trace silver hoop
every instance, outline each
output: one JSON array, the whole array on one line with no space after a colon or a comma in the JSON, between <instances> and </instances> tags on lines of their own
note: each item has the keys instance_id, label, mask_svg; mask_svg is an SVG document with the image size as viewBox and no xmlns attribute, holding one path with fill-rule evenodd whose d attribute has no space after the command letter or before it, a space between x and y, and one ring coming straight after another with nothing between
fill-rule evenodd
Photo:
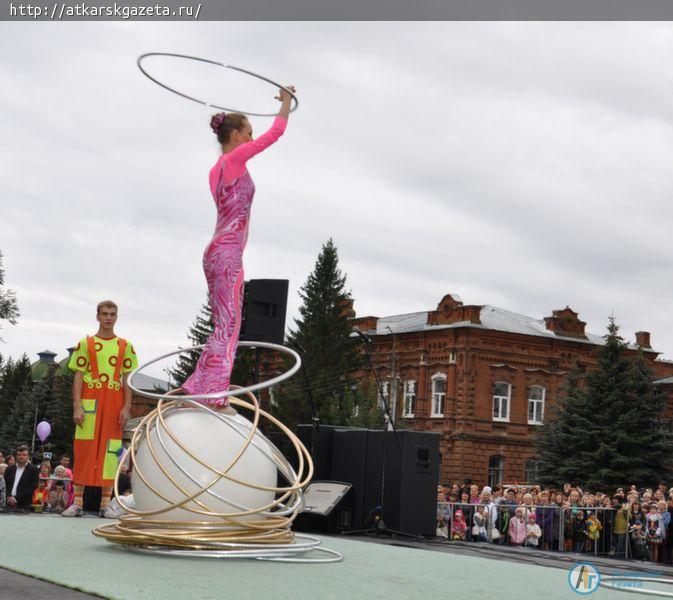
<instances>
[{"instance_id":1,"label":"silver hoop","mask_svg":"<svg viewBox=\"0 0 673 600\"><path fill-rule=\"evenodd\" d=\"M149 74L142 64L143 59L152 56L164 56L191 60L205 63L233 70L249 75L266 82L286 91L292 98L294 105L289 112L294 112L298 107L298 100L295 94L288 88L268 78L245 69L231 65L227 65L213 60L182 54L158 52L150 52L142 54L138 57L137 62L138 67L145 76L152 81L165 89L182 97L206 106L229 112L237 112L253 116L260 116L265 117L276 116L278 112L270 113L261 113L249 112L213 104L181 92L171 87Z\"/></svg>"},{"instance_id":2,"label":"silver hoop","mask_svg":"<svg viewBox=\"0 0 673 600\"><path fill-rule=\"evenodd\" d=\"M189 400L217 399L226 396L240 396L254 391L271 387L293 376L299 369L301 365L301 358L297 352L288 347L267 342L259 342L239 341L239 346L270 349L290 355L295 359L295 363L288 371L271 379L243 388L236 388L205 394L187 394L176 397L172 395L156 393L138 389L133 384L134 377L147 367L168 357L186 352L199 350L204 348L205 344L170 352L141 365L130 374L127 382L132 391L139 395L157 399L163 399L168 398L172 399Z\"/></svg>"},{"instance_id":3,"label":"silver hoop","mask_svg":"<svg viewBox=\"0 0 673 600\"><path fill-rule=\"evenodd\" d=\"M219 559L244 558L276 562L313 563L333 563L343 561L343 555L336 551L320 546L320 539L314 536L302 534L295 534L296 541L291 544L266 544L260 548L260 544L232 543L222 544L219 550L188 550L149 545L143 547L135 546L127 546L128 549L141 553L183 557L215 558ZM304 557L304 555L311 552L317 552L328 556L324 558L314 558Z\"/></svg>"}]
</instances>

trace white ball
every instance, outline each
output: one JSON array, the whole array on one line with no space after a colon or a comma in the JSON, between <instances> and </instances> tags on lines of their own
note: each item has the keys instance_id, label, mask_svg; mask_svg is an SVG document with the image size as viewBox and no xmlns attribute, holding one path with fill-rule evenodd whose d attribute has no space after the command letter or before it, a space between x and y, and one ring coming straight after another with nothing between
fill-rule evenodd
<instances>
[{"instance_id":1,"label":"white ball","mask_svg":"<svg viewBox=\"0 0 673 600\"><path fill-rule=\"evenodd\" d=\"M168 434L157 419L137 449L132 481L133 493L137 511L148 512L164 508L204 488L216 475L188 455ZM165 418L166 426L181 443L195 456L222 472L242 447L252 426L249 420L240 415L224 415L226 422L204 411L193 408L170 412ZM251 488L223 478L209 489L225 500L204 492L197 497L210 511L220 513L234 513L263 507L274 501L276 493ZM261 432L256 431L251 443L235 465L228 473L243 481L269 487L277 486L277 468L272 459L272 445ZM180 521L222 521L216 517L207 516L180 508L172 509L153 518ZM168 502L157 495L143 482L136 471L140 471L152 487L169 499ZM181 492L160 469L157 463L161 464L167 472L187 493ZM149 449L146 437L149 437L157 457L156 462ZM193 500L184 506L202 510ZM241 520L259 518L254 516L234 518ZM158 432L166 448L161 447Z\"/></svg>"}]
</instances>

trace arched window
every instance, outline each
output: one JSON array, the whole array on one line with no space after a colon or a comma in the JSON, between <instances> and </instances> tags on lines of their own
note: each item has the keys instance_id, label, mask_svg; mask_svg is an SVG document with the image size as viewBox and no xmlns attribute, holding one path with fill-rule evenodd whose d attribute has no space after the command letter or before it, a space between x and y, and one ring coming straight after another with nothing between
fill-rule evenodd
<instances>
[{"instance_id":1,"label":"arched window","mask_svg":"<svg viewBox=\"0 0 673 600\"><path fill-rule=\"evenodd\" d=\"M444 417L444 404L446 393L446 375L442 373L437 373L432 376L432 398L431 417Z\"/></svg>"},{"instance_id":2,"label":"arched window","mask_svg":"<svg viewBox=\"0 0 673 600\"><path fill-rule=\"evenodd\" d=\"M493 421L499 421L508 422L510 413L511 384L504 382L496 382L493 386Z\"/></svg>"},{"instance_id":3,"label":"arched window","mask_svg":"<svg viewBox=\"0 0 673 600\"><path fill-rule=\"evenodd\" d=\"M488 478L489 486L492 488L502 483L504 476L504 457L499 455L489 456Z\"/></svg>"},{"instance_id":4,"label":"arched window","mask_svg":"<svg viewBox=\"0 0 673 600\"><path fill-rule=\"evenodd\" d=\"M402 416L406 418L414 418L414 410L416 391L416 380L406 380L404 383L404 395L403 412Z\"/></svg>"},{"instance_id":5,"label":"arched window","mask_svg":"<svg viewBox=\"0 0 673 600\"><path fill-rule=\"evenodd\" d=\"M543 423L544 415L544 410L546 391L544 387L536 385L529 388L528 399L528 424L540 425Z\"/></svg>"}]
</instances>

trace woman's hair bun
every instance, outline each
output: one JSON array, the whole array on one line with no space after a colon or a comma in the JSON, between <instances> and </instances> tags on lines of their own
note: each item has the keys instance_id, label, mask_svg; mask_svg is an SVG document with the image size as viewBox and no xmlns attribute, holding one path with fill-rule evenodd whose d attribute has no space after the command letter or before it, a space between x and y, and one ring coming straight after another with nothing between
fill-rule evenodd
<instances>
[{"instance_id":1,"label":"woman's hair bun","mask_svg":"<svg viewBox=\"0 0 673 600\"><path fill-rule=\"evenodd\" d=\"M220 127L224 121L226 116L226 112L221 112L214 115L211 119L210 124L211 128L216 135L218 135Z\"/></svg>"}]
</instances>

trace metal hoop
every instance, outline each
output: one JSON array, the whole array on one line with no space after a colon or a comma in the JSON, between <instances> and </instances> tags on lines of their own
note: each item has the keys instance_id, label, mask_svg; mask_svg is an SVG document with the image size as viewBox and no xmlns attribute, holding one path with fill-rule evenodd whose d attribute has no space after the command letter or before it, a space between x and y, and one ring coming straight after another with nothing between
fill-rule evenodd
<instances>
[{"instance_id":1,"label":"metal hoop","mask_svg":"<svg viewBox=\"0 0 673 600\"><path fill-rule=\"evenodd\" d=\"M238 112L253 116L264 116L262 117L276 116L277 113L258 113L239 110L210 103L179 91L171 87L149 74L142 64L142 60L151 56L165 56L196 61L214 65L233 70L249 75L266 82L286 91L292 98L294 105L289 112L294 112L298 107L298 100L295 94L288 88L268 78L245 69L231 65L227 65L213 60L187 55L173 53L155 52L143 53L138 57L137 62L138 67L143 74L153 82L169 91L189 100L214 108L230 112Z\"/></svg>"},{"instance_id":2,"label":"metal hoop","mask_svg":"<svg viewBox=\"0 0 673 600\"><path fill-rule=\"evenodd\" d=\"M266 381L243 388L236 388L205 394L180 395L179 400L193 400L216 399L226 396L239 396L262 389L271 387L293 376L299 369L301 365L301 359L298 353L292 349L281 345L267 342L258 342L240 341L239 346L271 349L291 356L295 359L295 363L288 371ZM167 353L141 365L131 373L128 379L128 386L136 393L142 396L158 399L168 398L174 399L177 397L167 394L161 394L138 389L133 384L134 377L147 367L168 357L186 352L199 350L205 348L204 344Z\"/></svg>"}]
</instances>

